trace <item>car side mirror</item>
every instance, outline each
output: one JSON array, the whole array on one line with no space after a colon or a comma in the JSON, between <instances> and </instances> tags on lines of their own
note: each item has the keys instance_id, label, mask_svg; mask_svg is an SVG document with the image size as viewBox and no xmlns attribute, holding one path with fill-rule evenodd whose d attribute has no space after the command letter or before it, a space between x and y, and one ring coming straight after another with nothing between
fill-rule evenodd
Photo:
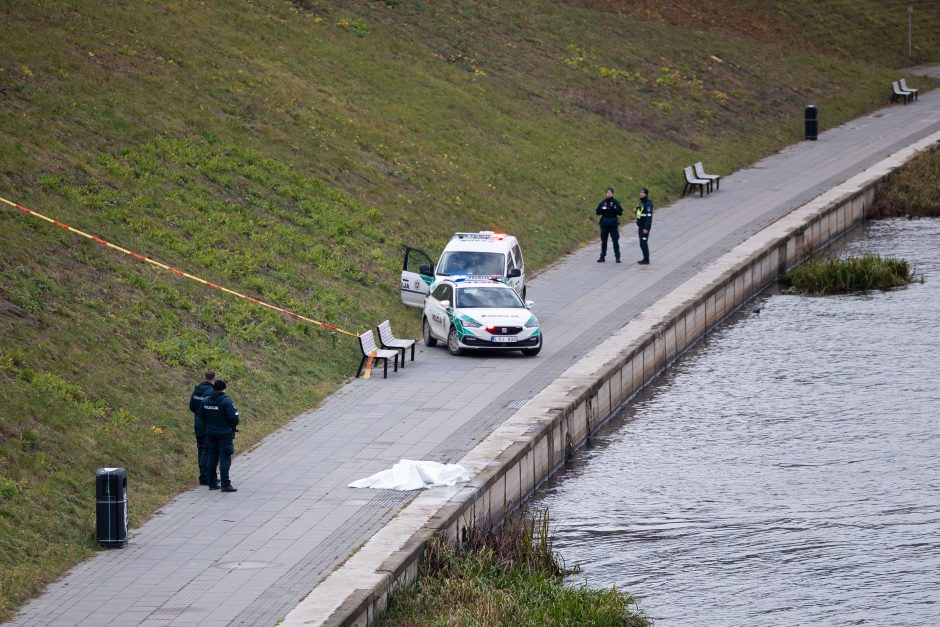
<instances>
[{"instance_id":1,"label":"car side mirror","mask_svg":"<svg viewBox=\"0 0 940 627\"><path fill-rule=\"evenodd\" d=\"M530 309L534 306L535 302L530 300L526 300L525 303L526 307Z\"/></svg>"},{"instance_id":2,"label":"car side mirror","mask_svg":"<svg viewBox=\"0 0 940 627\"><path fill-rule=\"evenodd\" d=\"M440 302L441 306L445 308L446 309L450 308L450 301L448 300L441 300Z\"/></svg>"},{"instance_id":3,"label":"car side mirror","mask_svg":"<svg viewBox=\"0 0 940 627\"><path fill-rule=\"evenodd\" d=\"M514 268L510 270L508 274L508 278L517 278L521 276L521 270L518 268Z\"/></svg>"},{"instance_id":4,"label":"car side mirror","mask_svg":"<svg viewBox=\"0 0 940 627\"><path fill-rule=\"evenodd\" d=\"M424 264L419 267L419 273L426 276L433 276L433 267L426 264Z\"/></svg>"}]
</instances>

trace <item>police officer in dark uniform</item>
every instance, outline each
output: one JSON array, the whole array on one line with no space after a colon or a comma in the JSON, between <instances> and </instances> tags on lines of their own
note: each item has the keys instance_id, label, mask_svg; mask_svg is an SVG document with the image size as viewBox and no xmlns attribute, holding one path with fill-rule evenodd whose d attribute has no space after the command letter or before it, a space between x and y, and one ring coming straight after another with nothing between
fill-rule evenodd
<instances>
[{"instance_id":1,"label":"police officer in dark uniform","mask_svg":"<svg viewBox=\"0 0 940 627\"><path fill-rule=\"evenodd\" d=\"M619 225L618 216L623 215L623 210L621 204L613 197L614 189L609 187L606 192L606 198L599 203L596 209L596 215L602 216L599 221L601 242L601 252L600 256L596 261L600 263L605 262L607 247L608 235L612 241L616 262L620 264L619 234L618 225Z\"/></svg>"},{"instance_id":2,"label":"police officer in dark uniform","mask_svg":"<svg viewBox=\"0 0 940 627\"><path fill-rule=\"evenodd\" d=\"M648 196L648 188L641 188L640 193L640 203L635 207L636 217L640 247L644 258L636 263L643 265L649 265L650 259L648 244L648 240L652 224L653 204Z\"/></svg>"},{"instance_id":3,"label":"police officer in dark uniform","mask_svg":"<svg viewBox=\"0 0 940 627\"><path fill-rule=\"evenodd\" d=\"M216 375L212 370L205 373L205 380L195 386L189 404L189 408L194 416L194 432L197 448L197 462L199 466L199 485L209 485L208 476L206 470L206 457L205 426L203 421L198 415L198 411L205 399L214 391L212 386Z\"/></svg>"},{"instance_id":4,"label":"police officer in dark uniform","mask_svg":"<svg viewBox=\"0 0 940 627\"><path fill-rule=\"evenodd\" d=\"M237 492L230 482L229 471L231 464L231 457L234 452L234 437L239 421L239 415L234 403L223 391L227 388L225 381L218 379L213 384L213 391L203 402L198 414L205 424L207 452L207 462L206 466L209 490L220 489L216 474L216 465L219 468L222 492Z\"/></svg>"}]
</instances>

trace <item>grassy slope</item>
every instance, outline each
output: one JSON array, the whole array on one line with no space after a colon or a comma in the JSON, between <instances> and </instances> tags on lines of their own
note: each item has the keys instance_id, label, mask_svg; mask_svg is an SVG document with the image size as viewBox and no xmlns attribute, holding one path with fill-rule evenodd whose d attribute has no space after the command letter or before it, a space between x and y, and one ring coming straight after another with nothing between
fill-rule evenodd
<instances>
[{"instance_id":1,"label":"grassy slope","mask_svg":"<svg viewBox=\"0 0 940 627\"><path fill-rule=\"evenodd\" d=\"M926 34L940 31L940 9L916 6L916 57L908 62L897 36L906 2L800 0L772 8L754 0L710 13L715 0L698 1L690 19L685 3L611 1L470 3L281 1L100 3L0 1L0 17L9 35L0 51L0 195L120 244L215 281L357 332L389 316L399 332L417 335L417 317L397 303L397 277L402 243L438 250L452 231L494 227L520 234L531 266L541 267L595 236L592 208L605 185L614 184L627 201L644 184L661 206L678 195L680 167L695 158L724 173L800 138L802 106L819 103L824 129L884 104L897 67L940 59L940 45ZM0 218L0 618L93 548L92 472L103 464L129 467L133 523L137 525L173 494L193 484L191 419L183 405L199 371L209 364L226 378L246 420L237 445L242 451L300 411L314 406L356 369L356 344L143 265L3 206Z\"/></svg>"}]
</instances>

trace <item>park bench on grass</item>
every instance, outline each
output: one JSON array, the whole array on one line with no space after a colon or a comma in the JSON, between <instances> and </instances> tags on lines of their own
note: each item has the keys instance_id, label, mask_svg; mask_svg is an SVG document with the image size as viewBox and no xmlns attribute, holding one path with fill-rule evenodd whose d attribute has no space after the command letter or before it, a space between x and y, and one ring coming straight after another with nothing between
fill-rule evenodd
<instances>
[{"instance_id":1,"label":"park bench on grass","mask_svg":"<svg viewBox=\"0 0 940 627\"><path fill-rule=\"evenodd\" d=\"M360 364L356 377L360 376L367 359L371 356L373 357L373 363L379 360L383 360L383 378L387 378L387 363L390 358L394 360L394 371L397 372L399 350L390 350L380 349L375 342L373 332L370 330L363 333L358 336L362 354L362 358Z\"/></svg>"},{"instance_id":2,"label":"park bench on grass","mask_svg":"<svg viewBox=\"0 0 940 627\"><path fill-rule=\"evenodd\" d=\"M713 183L716 189L720 189L720 175L706 174L704 171L703 165L701 161L694 163L693 168L695 176L701 179L706 179Z\"/></svg>"},{"instance_id":3,"label":"park bench on grass","mask_svg":"<svg viewBox=\"0 0 940 627\"><path fill-rule=\"evenodd\" d=\"M405 352L409 347L411 350L411 361L414 361L415 346L416 341L412 339L400 339L395 337L391 328L390 321L386 320L377 326L378 335L383 349L393 349L401 351L401 366L404 367L405 361Z\"/></svg>"},{"instance_id":4,"label":"park bench on grass","mask_svg":"<svg viewBox=\"0 0 940 627\"><path fill-rule=\"evenodd\" d=\"M908 87L906 83L906 79L901 78L898 82L901 89L908 92L912 95L914 100L917 100L919 96L919 90L915 88Z\"/></svg>"},{"instance_id":5,"label":"park bench on grass","mask_svg":"<svg viewBox=\"0 0 940 627\"><path fill-rule=\"evenodd\" d=\"M699 178L694 175L692 166L688 166L684 168L685 182L685 186L682 195L686 195L686 193L691 193L692 190L698 187L700 191L700 197L704 196L705 190L711 192L711 181L707 179Z\"/></svg>"},{"instance_id":6,"label":"park bench on grass","mask_svg":"<svg viewBox=\"0 0 940 627\"><path fill-rule=\"evenodd\" d=\"M906 104L914 98L912 93L901 88L899 81L894 81L892 84L892 91L891 102L895 102L900 99Z\"/></svg>"}]
</instances>

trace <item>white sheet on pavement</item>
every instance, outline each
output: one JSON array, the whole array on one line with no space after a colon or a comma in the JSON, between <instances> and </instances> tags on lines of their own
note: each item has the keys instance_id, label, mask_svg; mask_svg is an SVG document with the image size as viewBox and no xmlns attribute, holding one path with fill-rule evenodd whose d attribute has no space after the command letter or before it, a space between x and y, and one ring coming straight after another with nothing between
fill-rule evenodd
<instances>
[{"instance_id":1,"label":"white sheet on pavement","mask_svg":"<svg viewBox=\"0 0 940 627\"><path fill-rule=\"evenodd\" d=\"M470 480L471 476L465 468L456 464L443 464L431 461L418 461L402 459L390 469L384 470L365 478L350 483L348 487L359 488L388 489L399 490L412 490L423 489L434 486L452 486L459 482Z\"/></svg>"}]
</instances>

